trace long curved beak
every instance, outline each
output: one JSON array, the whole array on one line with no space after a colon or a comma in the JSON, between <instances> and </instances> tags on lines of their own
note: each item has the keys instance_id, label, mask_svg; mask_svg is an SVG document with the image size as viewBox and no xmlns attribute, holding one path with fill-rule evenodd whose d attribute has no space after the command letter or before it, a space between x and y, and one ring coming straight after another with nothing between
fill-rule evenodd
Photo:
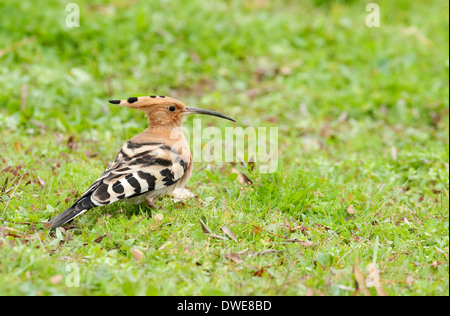
<instances>
[{"instance_id":1,"label":"long curved beak","mask_svg":"<svg viewBox=\"0 0 450 316\"><path fill-rule=\"evenodd\" d=\"M185 108L187 109L183 112L186 114L202 114L207 115L214 116L232 121L232 122L236 122L236 120L232 118L217 112L209 110L196 108Z\"/></svg>"}]
</instances>

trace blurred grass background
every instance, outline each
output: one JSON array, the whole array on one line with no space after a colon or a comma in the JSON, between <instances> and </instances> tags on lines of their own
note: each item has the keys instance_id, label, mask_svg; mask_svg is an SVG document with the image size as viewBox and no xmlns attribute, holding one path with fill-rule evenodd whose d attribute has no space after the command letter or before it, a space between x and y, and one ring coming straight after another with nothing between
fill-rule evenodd
<instances>
[{"instance_id":1,"label":"blurred grass background","mask_svg":"<svg viewBox=\"0 0 450 316\"><path fill-rule=\"evenodd\" d=\"M438 284L444 277L446 286L440 290L426 282L429 270L416 272L426 281L416 288L391 288L391 294L418 293L437 294L448 293L448 215L448 190L449 6L447 1L380 1L381 24L379 28L368 28L365 23L367 1L278 1L260 0L238 1L139 1L135 0L75 1L80 7L80 28L67 28L66 23L68 1L48 0L44 5L38 1L2 0L0 4L0 167L0 185L5 182L0 209L9 220L44 220L65 207L75 198L114 156L123 142L146 127L146 119L139 113L114 107L107 100L154 94L172 96L191 106L213 109L237 118L240 126L279 126L280 168L276 175L251 175L261 189L240 204L241 211L258 215L251 219L260 226L267 224L267 209L279 209L306 224L308 219L337 229L348 221L360 229L379 210L378 206L404 185L401 195L389 203L388 215L403 218L408 209L402 201L411 203L433 219L428 226L417 223L434 241L445 254L424 254L420 244L412 247L417 256L393 268L391 275L413 273L402 266L410 261L445 262L432 280ZM226 186L238 191L240 187L217 175L220 166L213 166L212 172L204 171L205 165L200 164L190 184L192 188L206 179L217 187ZM359 219L342 219L346 209L340 201L350 193L353 203L365 211ZM377 234L391 240L392 227L382 231L362 230L370 245ZM29 173L30 179L13 200L5 188L18 188L20 176ZM323 276L309 272L320 281L310 283L327 293ZM416 239L415 232L400 233L407 242ZM213 193L213 188L199 186L196 193ZM345 228L342 234L350 239L359 234ZM274 294L304 294L302 290L280 291ZM308 258L312 264L319 257L317 249ZM193 224L199 212L194 213L185 220ZM224 128L228 123L215 120L209 122ZM321 187L311 197L307 187ZM265 285L248 293L264 293ZM324 253L335 246L322 244ZM435 204L416 206L419 200ZM211 205L203 214L214 214ZM392 191L381 190L386 183ZM174 285L182 294L184 286ZM355 245L350 242L346 251Z\"/></svg>"},{"instance_id":2,"label":"blurred grass background","mask_svg":"<svg viewBox=\"0 0 450 316\"><path fill-rule=\"evenodd\" d=\"M299 3L295 1L222 1L181 3L177 1L79 1L81 27L69 29L66 25L65 1L50 1L41 9L36 2L8 0L1 3L2 22L1 26L2 53L0 82L2 89L0 104L3 116L13 117L11 127L24 127L30 118L43 121L53 130L66 130L81 132L91 128L116 129L109 127L114 123L118 125L129 122L136 115L109 107L105 99L155 93L171 95L181 98L188 104L208 105L227 109L232 115L255 114L247 123L260 124L271 115L290 126L300 119L299 103L304 102L315 118L332 118L346 111L354 118L381 119L380 107L385 106L389 114L385 119L391 124L399 122L412 125L433 125L433 112L439 113L446 108L448 92L448 24L445 2L411 3L407 1L380 1L382 20L380 28L368 28L364 22L367 15L364 2L318 1ZM28 86L28 106L20 112L22 85Z\"/></svg>"}]
</instances>

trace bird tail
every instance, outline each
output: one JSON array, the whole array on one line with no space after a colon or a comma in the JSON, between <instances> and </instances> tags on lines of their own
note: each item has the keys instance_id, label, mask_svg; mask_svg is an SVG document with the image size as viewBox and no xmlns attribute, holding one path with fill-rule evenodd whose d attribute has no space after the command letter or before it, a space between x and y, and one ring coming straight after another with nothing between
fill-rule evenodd
<instances>
[{"instance_id":1,"label":"bird tail","mask_svg":"<svg viewBox=\"0 0 450 316\"><path fill-rule=\"evenodd\" d=\"M55 229L60 226L72 220L76 217L84 213L92 208L96 206L92 202L90 196L85 196L79 200L73 205L57 216L48 223L50 229Z\"/></svg>"}]
</instances>

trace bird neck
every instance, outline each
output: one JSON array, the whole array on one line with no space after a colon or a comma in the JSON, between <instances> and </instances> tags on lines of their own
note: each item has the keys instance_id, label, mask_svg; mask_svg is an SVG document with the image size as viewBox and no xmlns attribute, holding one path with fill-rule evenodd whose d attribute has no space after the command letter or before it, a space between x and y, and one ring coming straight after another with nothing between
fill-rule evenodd
<instances>
[{"instance_id":1,"label":"bird neck","mask_svg":"<svg viewBox=\"0 0 450 316\"><path fill-rule=\"evenodd\" d=\"M146 130L146 132L150 135L155 138L158 138L170 140L175 142L184 139L183 129L182 125L177 125L167 124L169 125L150 124L150 125Z\"/></svg>"}]
</instances>

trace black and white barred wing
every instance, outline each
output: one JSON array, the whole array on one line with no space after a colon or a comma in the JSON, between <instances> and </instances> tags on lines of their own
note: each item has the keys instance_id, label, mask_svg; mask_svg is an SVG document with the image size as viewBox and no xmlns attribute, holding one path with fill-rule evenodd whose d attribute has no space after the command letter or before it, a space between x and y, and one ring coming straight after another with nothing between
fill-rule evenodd
<instances>
[{"instance_id":1,"label":"black and white barred wing","mask_svg":"<svg viewBox=\"0 0 450 316\"><path fill-rule=\"evenodd\" d=\"M168 146L158 143L137 143L128 142L123 147L114 161L104 172L73 205L50 222L51 228L55 228L71 220L75 217L82 214L92 208L110 204L120 200L131 198L154 191L162 190L177 183L183 176L187 170L188 164L175 150Z\"/></svg>"}]
</instances>

